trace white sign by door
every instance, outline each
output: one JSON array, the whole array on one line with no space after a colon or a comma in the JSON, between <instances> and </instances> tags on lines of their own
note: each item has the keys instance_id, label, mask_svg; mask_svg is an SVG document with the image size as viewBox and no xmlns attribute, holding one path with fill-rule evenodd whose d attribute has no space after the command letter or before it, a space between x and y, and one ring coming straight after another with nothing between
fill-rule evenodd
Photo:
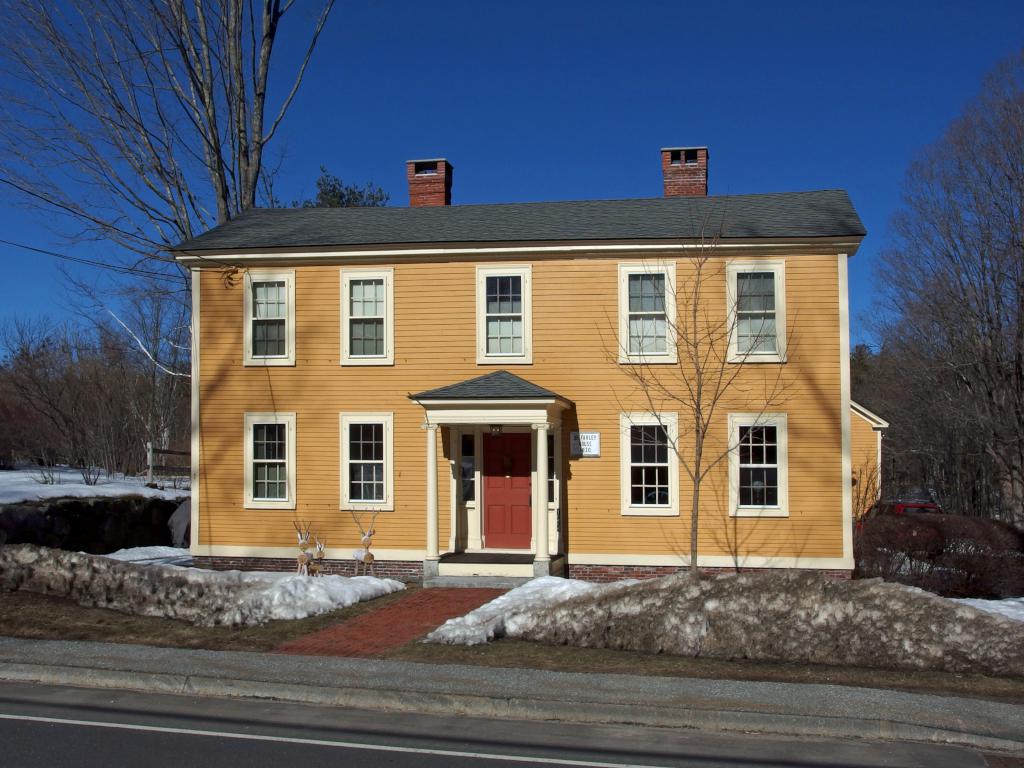
<instances>
[{"instance_id":1,"label":"white sign by door","mask_svg":"<svg viewBox=\"0 0 1024 768\"><path fill-rule=\"evenodd\" d=\"M572 457L600 457L600 432L570 432L570 452Z\"/></svg>"}]
</instances>

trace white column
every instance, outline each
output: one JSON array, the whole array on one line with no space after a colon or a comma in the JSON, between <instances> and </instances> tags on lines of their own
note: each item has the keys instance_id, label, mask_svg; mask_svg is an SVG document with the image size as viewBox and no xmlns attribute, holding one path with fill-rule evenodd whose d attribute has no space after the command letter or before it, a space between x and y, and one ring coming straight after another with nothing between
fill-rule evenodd
<instances>
[{"instance_id":1,"label":"white column","mask_svg":"<svg viewBox=\"0 0 1024 768\"><path fill-rule=\"evenodd\" d=\"M423 425L426 435L426 460L427 464L426 503L427 524L426 551L424 567L424 577L437 576L437 563L439 556L437 473L437 449L436 445L437 431L437 424L426 423Z\"/></svg>"},{"instance_id":2,"label":"white column","mask_svg":"<svg viewBox=\"0 0 1024 768\"><path fill-rule=\"evenodd\" d=\"M532 424L536 437L536 474L538 487L535 496L538 509L534 516L536 549L534 563L534 575L548 575L550 566L548 527L548 451L547 439L549 428L548 423Z\"/></svg>"}]
</instances>

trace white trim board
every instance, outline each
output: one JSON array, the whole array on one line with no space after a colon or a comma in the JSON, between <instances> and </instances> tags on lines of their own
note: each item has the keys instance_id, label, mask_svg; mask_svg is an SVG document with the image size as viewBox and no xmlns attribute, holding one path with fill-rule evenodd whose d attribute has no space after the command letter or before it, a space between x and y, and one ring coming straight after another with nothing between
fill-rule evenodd
<instances>
[{"instance_id":1,"label":"white trim board","mask_svg":"<svg viewBox=\"0 0 1024 768\"><path fill-rule=\"evenodd\" d=\"M191 382L190 467L190 549L194 551L199 545L200 527L200 497L201 435L200 383L200 331L201 309L201 271L194 268L190 270L192 297L191 336L192 347L191 354Z\"/></svg>"},{"instance_id":2,"label":"white trim board","mask_svg":"<svg viewBox=\"0 0 1024 768\"><path fill-rule=\"evenodd\" d=\"M279 547L235 545L196 545L191 551L192 556L254 558L280 558L293 559L298 556L299 551L296 546ZM372 551L377 561L422 561L425 557L425 549L391 549L374 547ZM327 559L353 561L352 552L362 547L355 539L350 547L328 547L325 551Z\"/></svg>"},{"instance_id":3,"label":"white trim board","mask_svg":"<svg viewBox=\"0 0 1024 768\"><path fill-rule=\"evenodd\" d=\"M853 559L844 557L831 558L825 557L765 556L698 555L697 563L699 567L719 568L792 568L826 570L851 570L854 566ZM684 567L689 564L689 555L639 555L608 553L576 553L570 552L568 556L569 565L651 566Z\"/></svg>"},{"instance_id":4,"label":"white trim board","mask_svg":"<svg viewBox=\"0 0 1024 768\"><path fill-rule=\"evenodd\" d=\"M839 333L840 395L842 497L842 535L844 559L853 562L853 514L852 469L851 405L850 384L850 343L848 277L848 256L840 253L837 257L839 306Z\"/></svg>"},{"instance_id":5,"label":"white trim board","mask_svg":"<svg viewBox=\"0 0 1024 768\"><path fill-rule=\"evenodd\" d=\"M851 410L871 425L873 430L883 430L889 428L890 423L858 403L851 400L850 403Z\"/></svg>"}]
</instances>

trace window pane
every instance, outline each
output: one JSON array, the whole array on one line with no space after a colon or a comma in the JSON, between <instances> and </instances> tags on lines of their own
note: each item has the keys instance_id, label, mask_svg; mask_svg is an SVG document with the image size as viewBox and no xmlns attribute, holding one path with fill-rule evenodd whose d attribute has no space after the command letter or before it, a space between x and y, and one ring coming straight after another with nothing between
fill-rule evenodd
<instances>
[{"instance_id":1,"label":"window pane","mask_svg":"<svg viewBox=\"0 0 1024 768\"><path fill-rule=\"evenodd\" d=\"M487 353L492 354L521 354L523 349L522 328L522 319L514 317L487 318L486 328L487 332Z\"/></svg>"},{"instance_id":2,"label":"window pane","mask_svg":"<svg viewBox=\"0 0 1024 768\"><path fill-rule=\"evenodd\" d=\"M772 425L744 426L739 428L739 505L744 506L778 506L777 430L777 426Z\"/></svg>"},{"instance_id":3,"label":"window pane","mask_svg":"<svg viewBox=\"0 0 1024 768\"><path fill-rule=\"evenodd\" d=\"M350 354L354 356L381 356L385 355L384 344L384 318L376 318L372 319L350 319Z\"/></svg>"},{"instance_id":4,"label":"window pane","mask_svg":"<svg viewBox=\"0 0 1024 768\"><path fill-rule=\"evenodd\" d=\"M737 275L737 307L740 311L763 312L773 312L775 308L774 274L770 272L762 273L741 273Z\"/></svg>"},{"instance_id":5,"label":"window pane","mask_svg":"<svg viewBox=\"0 0 1024 768\"><path fill-rule=\"evenodd\" d=\"M253 299L253 317L257 319L271 319L287 317L285 297L286 293L284 281L275 281L273 282L256 282L252 283Z\"/></svg>"},{"instance_id":6,"label":"window pane","mask_svg":"<svg viewBox=\"0 0 1024 768\"><path fill-rule=\"evenodd\" d=\"M285 460L285 434L286 426L282 424L254 424L253 429L253 458L257 460Z\"/></svg>"},{"instance_id":7,"label":"window pane","mask_svg":"<svg viewBox=\"0 0 1024 768\"><path fill-rule=\"evenodd\" d=\"M663 313L665 309L665 278L663 273L655 274L637 274L629 275L629 312L652 312Z\"/></svg>"},{"instance_id":8,"label":"window pane","mask_svg":"<svg viewBox=\"0 0 1024 768\"><path fill-rule=\"evenodd\" d=\"M667 322L663 316L654 316L641 315L629 317L629 352L633 354L654 353L665 353L667 348Z\"/></svg>"},{"instance_id":9,"label":"window pane","mask_svg":"<svg viewBox=\"0 0 1024 768\"><path fill-rule=\"evenodd\" d=\"M486 314L516 314L522 312L522 278L518 274L508 276L487 276L486 281Z\"/></svg>"},{"instance_id":10,"label":"window pane","mask_svg":"<svg viewBox=\"0 0 1024 768\"><path fill-rule=\"evenodd\" d=\"M351 280L350 285L350 304L352 317L383 317L385 313L384 284L384 279L366 279L364 280Z\"/></svg>"},{"instance_id":11,"label":"window pane","mask_svg":"<svg viewBox=\"0 0 1024 768\"><path fill-rule=\"evenodd\" d=\"M555 496L557 476L557 470L555 456L555 442L553 434L548 434L547 438L548 448L548 502L553 504L556 500Z\"/></svg>"},{"instance_id":12,"label":"window pane","mask_svg":"<svg viewBox=\"0 0 1024 768\"><path fill-rule=\"evenodd\" d=\"M466 502L475 500L475 436L471 434L463 434L461 438L461 457L460 461L462 492L462 501Z\"/></svg>"},{"instance_id":13,"label":"window pane","mask_svg":"<svg viewBox=\"0 0 1024 768\"><path fill-rule=\"evenodd\" d=\"M377 502L385 500L384 465L384 425L380 423L349 424L349 497L351 501Z\"/></svg>"},{"instance_id":14,"label":"window pane","mask_svg":"<svg viewBox=\"0 0 1024 768\"><path fill-rule=\"evenodd\" d=\"M286 353L285 320L270 320L254 319L252 330L252 340L253 346L252 353L254 357L284 356Z\"/></svg>"},{"instance_id":15,"label":"window pane","mask_svg":"<svg viewBox=\"0 0 1024 768\"><path fill-rule=\"evenodd\" d=\"M669 505L669 458L667 433L663 426L656 425L635 425L630 427L631 476L631 503L635 505Z\"/></svg>"}]
</instances>

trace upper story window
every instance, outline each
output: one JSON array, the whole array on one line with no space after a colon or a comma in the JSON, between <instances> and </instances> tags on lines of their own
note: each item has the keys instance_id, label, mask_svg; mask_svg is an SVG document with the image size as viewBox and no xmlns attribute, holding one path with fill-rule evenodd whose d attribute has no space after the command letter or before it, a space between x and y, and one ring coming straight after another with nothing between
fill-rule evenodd
<instances>
[{"instance_id":1,"label":"upper story window","mask_svg":"<svg viewBox=\"0 0 1024 768\"><path fill-rule=\"evenodd\" d=\"M675 283L675 263L652 264L642 263L619 264L619 363L676 363L677 359L675 326L676 318Z\"/></svg>"},{"instance_id":2,"label":"upper story window","mask_svg":"<svg viewBox=\"0 0 1024 768\"><path fill-rule=\"evenodd\" d=\"M266 365L295 365L295 304L294 271L282 271L248 270L244 282L244 364L253 366Z\"/></svg>"},{"instance_id":3,"label":"upper story window","mask_svg":"<svg viewBox=\"0 0 1024 768\"><path fill-rule=\"evenodd\" d=\"M376 270L346 269L341 270L342 319L342 340L341 361L342 365L390 365L394 363L393 320L393 269Z\"/></svg>"},{"instance_id":4,"label":"upper story window","mask_svg":"<svg viewBox=\"0 0 1024 768\"><path fill-rule=\"evenodd\" d=\"M780 262L731 262L727 269L728 289L727 294L730 310L730 335L729 362L785 362L785 293L784 264Z\"/></svg>"},{"instance_id":5,"label":"upper story window","mask_svg":"<svg viewBox=\"0 0 1024 768\"><path fill-rule=\"evenodd\" d=\"M340 416L341 470L341 500L343 509L358 510L393 510L393 413L344 413Z\"/></svg>"},{"instance_id":6,"label":"upper story window","mask_svg":"<svg viewBox=\"0 0 1024 768\"><path fill-rule=\"evenodd\" d=\"M620 417L620 467L622 495L622 514L627 515L677 515L679 508L679 463L674 449L678 438L678 421L676 413L623 413Z\"/></svg>"},{"instance_id":7,"label":"upper story window","mask_svg":"<svg viewBox=\"0 0 1024 768\"><path fill-rule=\"evenodd\" d=\"M729 468L730 496L730 513L734 516L758 516L779 517L788 515L788 420L786 414L729 414L730 449Z\"/></svg>"},{"instance_id":8,"label":"upper story window","mask_svg":"<svg viewBox=\"0 0 1024 768\"><path fill-rule=\"evenodd\" d=\"M530 364L532 359L531 267L527 264L501 267L477 267L477 364Z\"/></svg>"},{"instance_id":9,"label":"upper story window","mask_svg":"<svg viewBox=\"0 0 1024 768\"><path fill-rule=\"evenodd\" d=\"M245 485L244 500L246 508L295 509L295 472L296 454L294 413L245 413L244 418L245 444L245 456L244 479Z\"/></svg>"}]
</instances>

